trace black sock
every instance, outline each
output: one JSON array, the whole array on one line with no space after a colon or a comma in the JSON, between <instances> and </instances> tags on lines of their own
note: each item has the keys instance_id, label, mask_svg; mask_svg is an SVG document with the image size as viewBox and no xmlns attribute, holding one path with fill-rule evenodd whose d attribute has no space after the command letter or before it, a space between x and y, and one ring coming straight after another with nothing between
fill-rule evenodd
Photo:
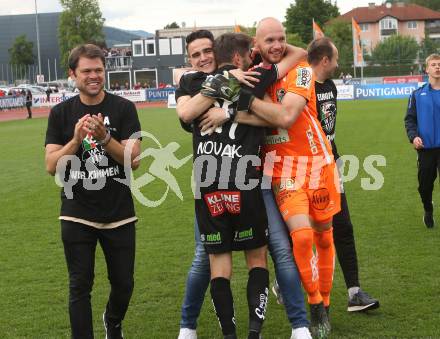
<instances>
[{"instance_id":1,"label":"black sock","mask_svg":"<svg viewBox=\"0 0 440 339\"><path fill-rule=\"evenodd\" d=\"M264 320L268 301L269 281L269 273L267 269L259 267L256 267L249 271L249 275L247 287L247 295L249 310L249 339L254 338L255 334L260 334Z\"/></svg>"},{"instance_id":2,"label":"black sock","mask_svg":"<svg viewBox=\"0 0 440 339\"><path fill-rule=\"evenodd\" d=\"M236 329L235 324L235 320L233 300L232 292L230 286L230 282L228 279L220 277L211 280L210 291L216 314L220 323L223 335L235 335Z\"/></svg>"},{"instance_id":3,"label":"black sock","mask_svg":"<svg viewBox=\"0 0 440 339\"><path fill-rule=\"evenodd\" d=\"M433 211L433 205L431 200L427 200L429 201L423 201L424 209L424 211L428 213L432 213Z\"/></svg>"},{"instance_id":4,"label":"black sock","mask_svg":"<svg viewBox=\"0 0 440 339\"><path fill-rule=\"evenodd\" d=\"M249 331L248 338L249 339L260 339L260 333L258 332L253 331Z\"/></svg>"}]
</instances>

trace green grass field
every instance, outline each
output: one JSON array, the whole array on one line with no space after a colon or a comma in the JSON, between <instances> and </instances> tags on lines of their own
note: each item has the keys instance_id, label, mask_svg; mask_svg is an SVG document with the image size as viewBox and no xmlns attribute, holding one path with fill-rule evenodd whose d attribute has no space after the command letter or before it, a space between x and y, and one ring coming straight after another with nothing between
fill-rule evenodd
<instances>
[{"instance_id":1,"label":"green grass field","mask_svg":"<svg viewBox=\"0 0 440 339\"><path fill-rule=\"evenodd\" d=\"M357 155L360 159L361 169L357 177L345 185L355 230L360 268L361 283L364 289L381 300L381 308L368 314L347 314L346 309L346 292L339 266L336 268L331 310L332 338L440 338L440 239L439 226L429 231L422 225L422 209L417 191L416 166L416 154L407 141L403 125L406 100L341 102L339 106L337 141L340 153ZM70 332L67 309L68 282L58 220L59 206L59 190L52 177L45 173L44 158L44 141L47 119L33 119L0 123L1 164L0 181L0 292L0 338L69 338ZM193 254L193 204L190 185L191 162L172 172L179 182L184 198L182 202L171 192L164 203L156 208L148 208L136 203L138 217L135 288L130 307L123 325L126 338L176 338L179 328L180 310L186 276ZM182 145L177 154L179 159L191 153L191 137L179 128L174 109L142 109L139 113L143 130L155 135L164 147L173 140ZM241 254L236 254L233 285L239 336L245 338L247 325L247 310L245 292L247 275ZM108 294L108 285L102 252L98 248L95 283L93 294L93 309L96 338L104 338L101 317ZM264 328L264 338L290 338L290 328L284 310L271 296ZM386 157L386 167L379 168L385 179L383 188L375 192L361 189L361 178L371 177L361 168L365 157L372 154L380 154ZM198 333L201 339L220 338L220 330L209 298L206 298L199 322ZM151 200L158 199L166 188L165 184L157 180L143 188L143 193ZM145 173L151 160L146 159L137 174ZM434 200L440 202L439 190L436 186ZM271 268L271 280L275 277ZM154 145L147 141L144 146Z\"/></svg>"}]
</instances>

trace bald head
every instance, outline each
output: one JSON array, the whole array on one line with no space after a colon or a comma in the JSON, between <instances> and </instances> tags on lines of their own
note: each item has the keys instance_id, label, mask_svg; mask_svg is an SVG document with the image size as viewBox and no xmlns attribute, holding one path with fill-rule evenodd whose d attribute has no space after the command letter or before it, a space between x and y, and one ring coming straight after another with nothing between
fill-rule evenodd
<instances>
[{"instance_id":1,"label":"bald head","mask_svg":"<svg viewBox=\"0 0 440 339\"><path fill-rule=\"evenodd\" d=\"M285 32L285 30L281 22L278 20L272 17L266 17L268 18L264 18L257 24L256 31L256 36L257 40L258 38L273 32L280 31Z\"/></svg>"},{"instance_id":2,"label":"bald head","mask_svg":"<svg viewBox=\"0 0 440 339\"><path fill-rule=\"evenodd\" d=\"M286 37L285 30L281 22L274 18L270 17L261 20L258 24L256 29L255 46L259 51L264 63L276 63L280 62L285 53L286 47Z\"/></svg>"}]
</instances>

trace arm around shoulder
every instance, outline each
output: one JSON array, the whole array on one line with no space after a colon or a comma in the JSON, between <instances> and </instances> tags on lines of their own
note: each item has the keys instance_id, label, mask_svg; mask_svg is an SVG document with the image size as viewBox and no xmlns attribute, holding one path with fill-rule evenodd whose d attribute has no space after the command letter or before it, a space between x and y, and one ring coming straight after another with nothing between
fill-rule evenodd
<instances>
[{"instance_id":1,"label":"arm around shoulder","mask_svg":"<svg viewBox=\"0 0 440 339\"><path fill-rule=\"evenodd\" d=\"M259 117L267 121L271 126L286 129L290 128L304 108L307 102L305 98L295 93L287 92L283 99L282 104L277 104L257 99L254 100L251 107L252 111Z\"/></svg>"},{"instance_id":2,"label":"arm around shoulder","mask_svg":"<svg viewBox=\"0 0 440 339\"><path fill-rule=\"evenodd\" d=\"M267 121L254 114L249 114L248 112L242 111L238 111L234 120L235 122L252 126L261 127L272 127L274 126Z\"/></svg>"},{"instance_id":3,"label":"arm around shoulder","mask_svg":"<svg viewBox=\"0 0 440 339\"><path fill-rule=\"evenodd\" d=\"M201 94L198 94L193 97L189 96L183 96L178 98L177 101L176 109L178 116L182 121L186 123L190 123L197 118L210 107L214 103L214 99L202 96Z\"/></svg>"},{"instance_id":4,"label":"arm around shoulder","mask_svg":"<svg viewBox=\"0 0 440 339\"><path fill-rule=\"evenodd\" d=\"M288 44L286 50L286 54L284 58L277 64L278 74L278 79L283 78L294 66L303 61L306 61L307 55L307 51L301 48L293 46Z\"/></svg>"}]
</instances>

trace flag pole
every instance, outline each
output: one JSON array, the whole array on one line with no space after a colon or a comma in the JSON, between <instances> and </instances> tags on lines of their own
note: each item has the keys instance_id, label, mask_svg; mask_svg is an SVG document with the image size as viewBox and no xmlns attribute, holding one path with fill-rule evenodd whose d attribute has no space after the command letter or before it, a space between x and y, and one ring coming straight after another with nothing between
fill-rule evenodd
<instances>
[{"instance_id":1,"label":"flag pole","mask_svg":"<svg viewBox=\"0 0 440 339\"><path fill-rule=\"evenodd\" d=\"M41 62L40 45L39 28L38 15L37 4L37 0L34 1L35 5L35 23L36 27L37 43L37 49L38 67L38 74L41 74L42 69L41 66Z\"/></svg>"},{"instance_id":2,"label":"flag pole","mask_svg":"<svg viewBox=\"0 0 440 339\"><path fill-rule=\"evenodd\" d=\"M362 57L361 70L361 83L362 85L363 75L364 62L363 53L363 46L362 41L360 38L361 53Z\"/></svg>"},{"instance_id":3,"label":"flag pole","mask_svg":"<svg viewBox=\"0 0 440 339\"><path fill-rule=\"evenodd\" d=\"M355 39L355 29L353 21L353 16L352 18L352 40L353 58L353 76L356 77L356 56Z\"/></svg>"}]
</instances>

